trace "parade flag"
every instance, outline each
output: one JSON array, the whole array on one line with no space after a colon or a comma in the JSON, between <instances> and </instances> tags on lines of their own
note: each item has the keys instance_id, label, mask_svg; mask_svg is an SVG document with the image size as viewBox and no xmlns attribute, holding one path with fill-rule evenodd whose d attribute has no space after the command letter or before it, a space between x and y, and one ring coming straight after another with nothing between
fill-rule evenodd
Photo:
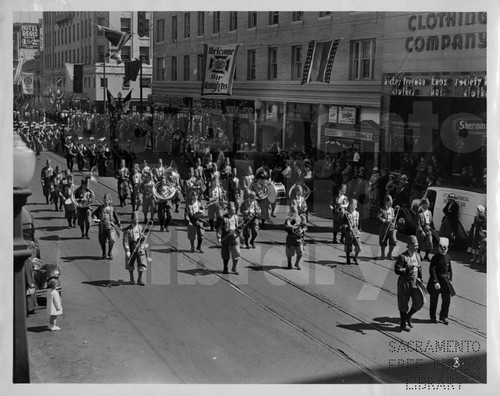
<instances>
[{"instance_id":1,"label":"parade flag","mask_svg":"<svg viewBox=\"0 0 500 396\"><path fill-rule=\"evenodd\" d=\"M326 42L309 41L308 50L303 70L301 85L313 81L329 83L335 57L340 39Z\"/></svg>"},{"instance_id":2,"label":"parade flag","mask_svg":"<svg viewBox=\"0 0 500 396\"><path fill-rule=\"evenodd\" d=\"M125 66L125 71L124 84L131 80L136 81L139 72L142 66L142 61L140 60L135 60L128 62L124 62Z\"/></svg>"},{"instance_id":3,"label":"parade flag","mask_svg":"<svg viewBox=\"0 0 500 396\"><path fill-rule=\"evenodd\" d=\"M99 30L103 32L105 36L108 40L115 48L110 48L110 58L117 60L118 64L122 62L120 53L122 48L128 41L132 37L131 33L124 32L112 29L96 24Z\"/></svg>"},{"instance_id":4,"label":"parade flag","mask_svg":"<svg viewBox=\"0 0 500 396\"><path fill-rule=\"evenodd\" d=\"M22 89L23 94L32 95L34 94L34 73L21 73Z\"/></svg>"},{"instance_id":5,"label":"parade flag","mask_svg":"<svg viewBox=\"0 0 500 396\"><path fill-rule=\"evenodd\" d=\"M202 83L202 88L201 95L232 95L232 89L236 57L239 46L239 44L227 45L220 45L204 44L204 56L206 61L205 68L204 79Z\"/></svg>"},{"instance_id":6,"label":"parade flag","mask_svg":"<svg viewBox=\"0 0 500 396\"><path fill-rule=\"evenodd\" d=\"M22 67L24 63L24 56L20 56L20 57L18 60L18 62L15 70L14 79L14 84L19 84L21 75Z\"/></svg>"},{"instance_id":7,"label":"parade flag","mask_svg":"<svg viewBox=\"0 0 500 396\"><path fill-rule=\"evenodd\" d=\"M73 65L74 71L73 69L74 74L73 87L73 92L76 93L83 93L83 64L75 64Z\"/></svg>"},{"instance_id":8,"label":"parade flag","mask_svg":"<svg viewBox=\"0 0 500 396\"><path fill-rule=\"evenodd\" d=\"M123 101L123 113L127 113L129 109L131 97L132 90L130 90L128 94L126 96Z\"/></svg>"},{"instance_id":9,"label":"parade flag","mask_svg":"<svg viewBox=\"0 0 500 396\"><path fill-rule=\"evenodd\" d=\"M65 90L67 92L73 92L74 71L74 67L73 69L74 64L70 63L66 63L64 64L65 68L64 67L65 75L65 85L66 83Z\"/></svg>"}]
</instances>

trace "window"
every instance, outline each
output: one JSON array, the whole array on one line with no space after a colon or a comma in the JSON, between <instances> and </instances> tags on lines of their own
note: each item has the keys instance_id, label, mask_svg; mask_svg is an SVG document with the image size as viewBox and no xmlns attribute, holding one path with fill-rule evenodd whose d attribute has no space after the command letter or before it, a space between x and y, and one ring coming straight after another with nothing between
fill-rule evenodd
<instances>
[{"instance_id":1,"label":"window","mask_svg":"<svg viewBox=\"0 0 500 396\"><path fill-rule=\"evenodd\" d=\"M151 78L149 77L143 77L141 81L141 86L144 88L151 88Z\"/></svg>"},{"instance_id":2,"label":"window","mask_svg":"<svg viewBox=\"0 0 500 396\"><path fill-rule=\"evenodd\" d=\"M237 30L237 12L230 12L229 14L230 24L229 31L233 31Z\"/></svg>"},{"instance_id":3,"label":"window","mask_svg":"<svg viewBox=\"0 0 500 396\"><path fill-rule=\"evenodd\" d=\"M292 15L292 20L293 22L302 21L303 19L303 12L293 12Z\"/></svg>"},{"instance_id":4,"label":"window","mask_svg":"<svg viewBox=\"0 0 500 396\"><path fill-rule=\"evenodd\" d=\"M122 61L130 61L131 59L131 46L124 46L121 51L121 55Z\"/></svg>"},{"instance_id":5,"label":"window","mask_svg":"<svg viewBox=\"0 0 500 396\"><path fill-rule=\"evenodd\" d=\"M220 12L213 12L213 26L212 33L220 33Z\"/></svg>"},{"instance_id":6,"label":"window","mask_svg":"<svg viewBox=\"0 0 500 396\"><path fill-rule=\"evenodd\" d=\"M198 81L202 81L204 76L205 68L205 61L204 54L198 54L197 57L197 79Z\"/></svg>"},{"instance_id":7,"label":"window","mask_svg":"<svg viewBox=\"0 0 500 396\"><path fill-rule=\"evenodd\" d=\"M164 58L162 57L158 57L156 60L157 79L161 81L165 79Z\"/></svg>"},{"instance_id":8,"label":"window","mask_svg":"<svg viewBox=\"0 0 500 396\"><path fill-rule=\"evenodd\" d=\"M255 80L256 78L256 50L248 50L247 55L247 79L250 80Z\"/></svg>"},{"instance_id":9,"label":"window","mask_svg":"<svg viewBox=\"0 0 500 396\"><path fill-rule=\"evenodd\" d=\"M122 32L129 33L131 32L131 19L129 18L120 18L121 30Z\"/></svg>"},{"instance_id":10,"label":"window","mask_svg":"<svg viewBox=\"0 0 500 396\"><path fill-rule=\"evenodd\" d=\"M351 79L355 80L364 79L373 79L374 75L375 49L375 39L369 39L367 40L351 41Z\"/></svg>"},{"instance_id":11,"label":"window","mask_svg":"<svg viewBox=\"0 0 500 396\"><path fill-rule=\"evenodd\" d=\"M68 27L68 42L71 42L71 27L72 26Z\"/></svg>"},{"instance_id":12,"label":"window","mask_svg":"<svg viewBox=\"0 0 500 396\"><path fill-rule=\"evenodd\" d=\"M172 32L172 40L174 43L177 39L177 16L172 16L172 26L171 24Z\"/></svg>"},{"instance_id":13,"label":"window","mask_svg":"<svg viewBox=\"0 0 500 396\"><path fill-rule=\"evenodd\" d=\"M257 12L248 12L248 28L252 28L256 27L257 23Z\"/></svg>"},{"instance_id":14,"label":"window","mask_svg":"<svg viewBox=\"0 0 500 396\"><path fill-rule=\"evenodd\" d=\"M190 57L191 56L187 55L185 56L184 57L184 70L183 77L184 81L189 81L190 79Z\"/></svg>"},{"instance_id":15,"label":"window","mask_svg":"<svg viewBox=\"0 0 500 396\"><path fill-rule=\"evenodd\" d=\"M177 79L177 56L176 58L175 56L171 58L171 79L172 81L176 81Z\"/></svg>"},{"instance_id":16,"label":"window","mask_svg":"<svg viewBox=\"0 0 500 396\"><path fill-rule=\"evenodd\" d=\"M165 23L164 19L159 19L161 20L157 20L157 26L156 33L157 31L156 40L157 42L161 42L165 40Z\"/></svg>"},{"instance_id":17,"label":"window","mask_svg":"<svg viewBox=\"0 0 500 396\"><path fill-rule=\"evenodd\" d=\"M185 13L184 18L184 38L190 38L190 13Z\"/></svg>"},{"instance_id":18,"label":"window","mask_svg":"<svg viewBox=\"0 0 500 396\"><path fill-rule=\"evenodd\" d=\"M102 78L100 78L100 86L102 87L106 87L108 86L107 82L108 84L107 77L106 79Z\"/></svg>"},{"instance_id":19,"label":"window","mask_svg":"<svg viewBox=\"0 0 500 396\"><path fill-rule=\"evenodd\" d=\"M276 47L270 47L269 49L268 60L269 70L269 74L268 78L271 80L273 79L277 79L278 75L278 48Z\"/></svg>"},{"instance_id":20,"label":"window","mask_svg":"<svg viewBox=\"0 0 500 396\"><path fill-rule=\"evenodd\" d=\"M292 49L292 80L302 79L302 47L300 46L293 46Z\"/></svg>"},{"instance_id":21,"label":"window","mask_svg":"<svg viewBox=\"0 0 500 396\"><path fill-rule=\"evenodd\" d=\"M81 25L77 24L76 32L77 36L77 42L80 38L80 28L79 26Z\"/></svg>"},{"instance_id":22,"label":"window","mask_svg":"<svg viewBox=\"0 0 500 396\"><path fill-rule=\"evenodd\" d=\"M279 12L275 11L271 11L273 12L269 12L269 25L277 25L279 22Z\"/></svg>"},{"instance_id":23,"label":"window","mask_svg":"<svg viewBox=\"0 0 500 396\"><path fill-rule=\"evenodd\" d=\"M320 18L329 16L333 13L331 12L319 12L319 16Z\"/></svg>"},{"instance_id":24,"label":"window","mask_svg":"<svg viewBox=\"0 0 500 396\"><path fill-rule=\"evenodd\" d=\"M144 64L150 64L149 51L149 47L145 46L141 46L139 49L140 54L140 58Z\"/></svg>"},{"instance_id":25,"label":"window","mask_svg":"<svg viewBox=\"0 0 500 396\"><path fill-rule=\"evenodd\" d=\"M205 25L205 13L203 12L198 12L198 29L197 34L198 36L202 36L204 35Z\"/></svg>"}]
</instances>

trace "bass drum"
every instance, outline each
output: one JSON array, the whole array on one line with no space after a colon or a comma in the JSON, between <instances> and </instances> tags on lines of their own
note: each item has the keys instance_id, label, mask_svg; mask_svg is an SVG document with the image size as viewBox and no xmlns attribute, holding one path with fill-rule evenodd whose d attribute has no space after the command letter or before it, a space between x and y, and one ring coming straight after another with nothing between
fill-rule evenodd
<instances>
[{"instance_id":1,"label":"bass drum","mask_svg":"<svg viewBox=\"0 0 500 396\"><path fill-rule=\"evenodd\" d=\"M272 204L282 199L286 198L286 189L283 183L274 183L274 182L269 185L269 193L267 197L267 200Z\"/></svg>"}]
</instances>

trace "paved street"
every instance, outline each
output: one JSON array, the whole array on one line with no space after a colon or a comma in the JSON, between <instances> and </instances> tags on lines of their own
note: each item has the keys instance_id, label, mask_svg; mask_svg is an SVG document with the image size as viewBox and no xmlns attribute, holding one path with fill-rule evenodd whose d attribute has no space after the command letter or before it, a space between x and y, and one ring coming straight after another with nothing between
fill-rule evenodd
<instances>
[{"instance_id":1,"label":"paved street","mask_svg":"<svg viewBox=\"0 0 500 396\"><path fill-rule=\"evenodd\" d=\"M222 275L222 260L214 232L207 232L202 253L191 253L182 211L175 214L169 233L161 233L156 225L149 239L153 260L147 273L145 286L129 285L121 239L115 246L114 260L103 260L97 238L97 225L92 226L90 240L80 238L80 229L68 228L63 212L55 212L42 195L39 176L46 159L50 157L53 166L66 167L64 159L49 151L39 156L27 207L34 216L43 262L60 264L64 315L58 322L62 330L57 332L47 331L48 315L43 307L27 319L32 383L171 383L180 384L381 383L461 384L486 382L486 268L468 262L465 253L451 252L457 296L452 298L449 326L429 323L429 300L416 315L413 331L400 333L396 296L397 277L393 270L393 262L372 260L379 253L377 236L371 223L364 228L359 265L346 265L343 245L331 245L331 220L311 215L305 255L301 271L286 269L284 224L287 208L281 206L265 230L260 230L255 249L242 249L238 275ZM90 186L99 201L109 191L117 205L116 179L105 176ZM130 204L125 208L115 207L124 225L130 223ZM428 280L428 262L423 262L424 282ZM395 253L406 250L401 240ZM76 172L75 184L80 185L80 173Z\"/></svg>"}]
</instances>

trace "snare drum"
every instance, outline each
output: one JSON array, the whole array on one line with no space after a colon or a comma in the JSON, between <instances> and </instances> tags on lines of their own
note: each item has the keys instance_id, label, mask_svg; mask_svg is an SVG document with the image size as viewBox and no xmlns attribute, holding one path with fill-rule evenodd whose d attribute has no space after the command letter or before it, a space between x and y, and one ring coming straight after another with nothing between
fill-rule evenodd
<instances>
[{"instance_id":1,"label":"snare drum","mask_svg":"<svg viewBox=\"0 0 500 396\"><path fill-rule=\"evenodd\" d=\"M267 200L272 204L282 199L286 198L286 191L285 186L281 183L274 183L274 182L269 185L269 193L267 197Z\"/></svg>"},{"instance_id":2,"label":"snare drum","mask_svg":"<svg viewBox=\"0 0 500 396\"><path fill-rule=\"evenodd\" d=\"M67 198L64 202L65 208L70 212L74 211L76 210L76 206L72 199L71 198Z\"/></svg>"}]
</instances>

